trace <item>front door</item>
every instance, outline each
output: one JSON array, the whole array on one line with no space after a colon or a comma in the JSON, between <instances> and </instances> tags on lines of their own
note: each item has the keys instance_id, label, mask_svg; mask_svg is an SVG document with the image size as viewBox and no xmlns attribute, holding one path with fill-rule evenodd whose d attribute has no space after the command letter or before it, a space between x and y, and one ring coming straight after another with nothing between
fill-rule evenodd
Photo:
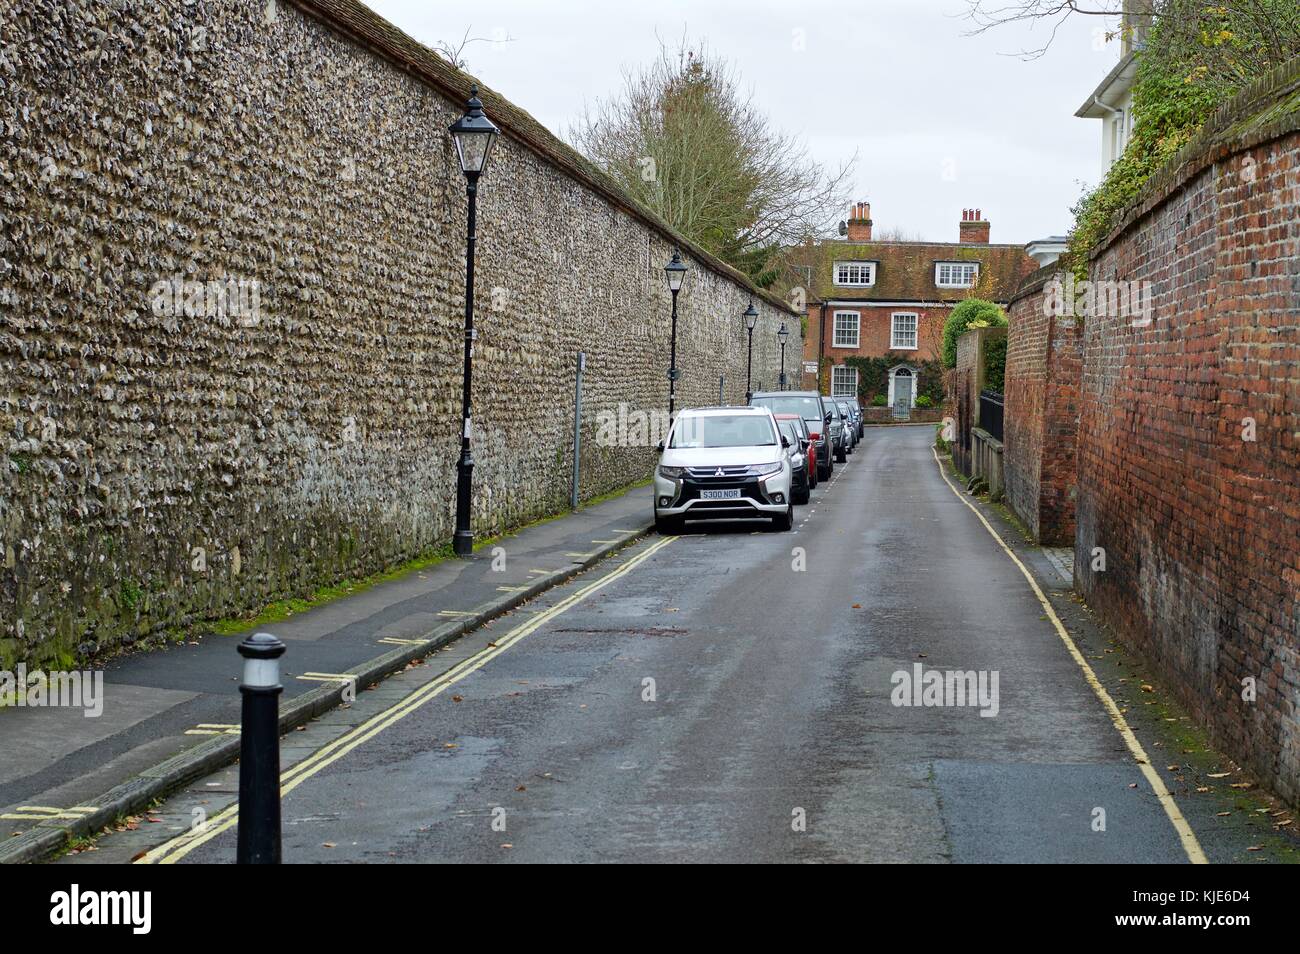
<instances>
[{"instance_id":1,"label":"front door","mask_svg":"<svg viewBox=\"0 0 1300 954\"><path fill-rule=\"evenodd\" d=\"M894 391L893 416L897 419L909 419L912 404L913 384L913 379L909 371L905 369L900 369L894 374Z\"/></svg>"}]
</instances>

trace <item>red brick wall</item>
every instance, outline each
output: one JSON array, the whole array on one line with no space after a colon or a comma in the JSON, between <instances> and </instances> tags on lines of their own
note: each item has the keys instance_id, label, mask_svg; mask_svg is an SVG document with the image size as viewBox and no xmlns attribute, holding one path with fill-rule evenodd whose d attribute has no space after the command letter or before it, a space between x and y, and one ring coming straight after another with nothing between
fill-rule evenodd
<instances>
[{"instance_id":1,"label":"red brick wall","mask_svg":"<svg viewBox=\"0 0 1300 954\"><path fill-rule=\"evenodd\" d=\"M842 363L843 358L852 356L875 357L891 353L900 355L900 360L924 361L938 359L942 338L942 328L952 310L951 306L827 306L824 355L835 364ZM914 351L891 351L892 314L896 312L910 312L918 315L918 349ZM857 349L833 347L834 315L836 311L856 311L859 315L859 345ZM819 353L821 303L809 305L808 316L808 334L804 344L804 356L806 360L816 360Z\"/></svg>"},{"instance_id":2,"label":"red brick wall","mask_svg":"<svg viewBox=\"0 0 1300 954\"><path fill-rule=\"evenodd\" d=\"M1154 281L1154 321L1142 328L1121 317L1089 317L1084 324L1078 460L1076 575L1083 594L1124 639L1148 657L1222 746L1291 803L1300 802L1300 260L1300 135L1296 112L1273 111L1267 128L1248 120L1262 111L1259 87L1254 102L1233 109L1236 128L1220 125L1212 147L1154 186L1139 215L1093 254L1092 275ZM1243 701L1243 680L1257 680L1257 701ZM1094 548L1105 549L1105 570L1093 570ZM1254 420L1255 441L1243 440L1243 419ZM1287 91L1275 74L1262 84ZM1289 83L1300 81L1300 68L1292 66Z\"/></svg>"},{"instance_id":3,"label":"red brick wall","mask_svg":"<svg viewBox=\"0 0 1300 954\"><path fill-rule=\"evenodd\" d=\"M1040 542L1049 545L1074 543L1075 532L1074 504L1079 387L1081 371L1081 328L1075 319L1047 315L1044 306L1044 285L1056 275L1050 267L1030 277L1008 307L1009 331L1005 386L1005 430L1004 475L1008 503Z\"/></svg>"}]
</instances>

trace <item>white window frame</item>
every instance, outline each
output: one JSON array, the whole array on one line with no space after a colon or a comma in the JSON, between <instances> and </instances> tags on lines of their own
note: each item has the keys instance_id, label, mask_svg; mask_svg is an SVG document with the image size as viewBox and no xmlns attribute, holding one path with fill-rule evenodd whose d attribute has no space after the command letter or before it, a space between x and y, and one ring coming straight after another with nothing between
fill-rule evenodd
<instances>
[{"instance_id":1,"label":"white window frame","mask_svg":"<svg viewBox=\"0 0 1300 954\"><path fill-rule=\"evenodd\" d=\"M935 262L935 283L938 288L972 288L978 280L979 274L979 263L973 262ZM969 281L954 281L951 277L951 272L956 269L970 269L970 276ZM949 270L950 274L949 280L945 281L943 277L945 270Z\"/></svg>"},{"instance_id":2,"label":"white window frame","mask_svg":"<svg viewBox=\"0 0 1300 954\"><path fill-rule=\"evenodd\" d=\"M856 397L858 393L858 369L845 365L832 366L831 397ZM851 374L851 390L847 392L842 390L842 378L847 374Z\"/></svg>"},{"instance_id":3,"label":"white window frame","mask_svg":"<svg viewBox=\"0 0 1300 954\"><path fill-rule=\"evenodd\" d=\"M891 319L890 350L919 350L919 312L891 312ZM911 318L913 323L911 331L913 343L909 345L905 344L899 344L897 322L898 318Z\"/></svg>"},{"instance_id":4,"label":"white window frame","mask_svg":"<svg viewBox=\"0 0 1300 954\"><path fill-rule=\"evenodd\" d=\"M876 268L876 261L835 261L833 265L832 281L834 285L842 287L870 287L875 284ZM848 269L866 269L867 273L866 280L841 280L841 267Z\"/></svg>"},{"instance_id":5,"label":"white window frame","mask_svg":"<svg viewBox=\"0 0 1300 954\"><path fill-rule=\"evenodd\" d=\"M861 313L856 311L838 310L833 312L832 319L832 339L831 346L836 348L857 349L861 348ZM841 317L851 317L854 321L852 343L841 343L839 339L839 321Z\"/></svg>"}]
</instances>

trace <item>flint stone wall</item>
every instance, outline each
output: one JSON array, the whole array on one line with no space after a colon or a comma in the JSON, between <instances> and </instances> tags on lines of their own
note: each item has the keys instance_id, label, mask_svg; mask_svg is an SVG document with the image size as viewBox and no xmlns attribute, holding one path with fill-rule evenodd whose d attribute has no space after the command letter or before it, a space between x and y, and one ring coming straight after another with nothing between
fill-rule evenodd
<instances>
[{"instance_id":1,"label":"flint stone wall","mask_svg":"<svg viewBox=\"0 0 1300 954\"><path fill-rule=\"evenodd\" d=\"M0 461L0 665L69 663L157 632L234 614L430 553L451 539L459 436L466 196L446 126L459 115L470 81L355 2L63 2L0 0L0 432L5 456ZM586 351L581 495L587 499L648 476L654 449L596 440L601 422L666 407L670 301L662 272L676 237L522 111L485 89L485 108L504 130L480 185L474 395L474 530L493 534L566 508L571 486L574 356ZM799 323L788 307L683 241L690 274L680 302L678 406L716 402L724 374L728 401L744 398L744 309L752 294L761 316L754 337L755 379L776 380L778 323L793 329L790 354L800 354ZM235 282L236 294L223 305L217 282Z\"/></svg>"}]
</instances>

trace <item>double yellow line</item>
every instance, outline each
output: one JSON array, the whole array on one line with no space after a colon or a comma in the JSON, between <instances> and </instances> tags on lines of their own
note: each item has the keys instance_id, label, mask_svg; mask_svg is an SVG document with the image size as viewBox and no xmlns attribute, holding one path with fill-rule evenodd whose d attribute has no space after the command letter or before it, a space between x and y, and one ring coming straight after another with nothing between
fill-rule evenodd
<instances>
[{"instance_id":1,"label":"double yellow line","mask_svg":"<svg viewBox=\"0 0 1300 954\"><path fill-rule=\"evenodd\" d=\"M1104 707L1147 781L1173 827L1190 862L1194 864L1207 864L1208 860L1196 836L1161 777L1151 764L1150 759L1112 697L1100 681L1039 586L1031 572L1009 547L980 511L966 499L948 479L936 450L932 449L943 481L965 506L972 511L1023 575L1069 653L1081 670L1087 683Z\"/></svg>"},{"instance_id":2,"label":"double yellow line","mask_svg":"<svg viewBox=\"0 0 1300 954\"><path fill-rule=\"evenodd\" d=\"M676 537L665 537L654 543L609 574L586 585L550 608L512 630L503 637L440 675L391 706L316 751L281 774L281 798L326 767L415 711L453 685L474 672L545 624L611 583L631 572L637 566L674 541ZM135 863L148 864L173 864L196 848L236 825L238 818L237 802L216 814L204 824L170 840L146 853Z\"/></svg>"}]
</instances>

